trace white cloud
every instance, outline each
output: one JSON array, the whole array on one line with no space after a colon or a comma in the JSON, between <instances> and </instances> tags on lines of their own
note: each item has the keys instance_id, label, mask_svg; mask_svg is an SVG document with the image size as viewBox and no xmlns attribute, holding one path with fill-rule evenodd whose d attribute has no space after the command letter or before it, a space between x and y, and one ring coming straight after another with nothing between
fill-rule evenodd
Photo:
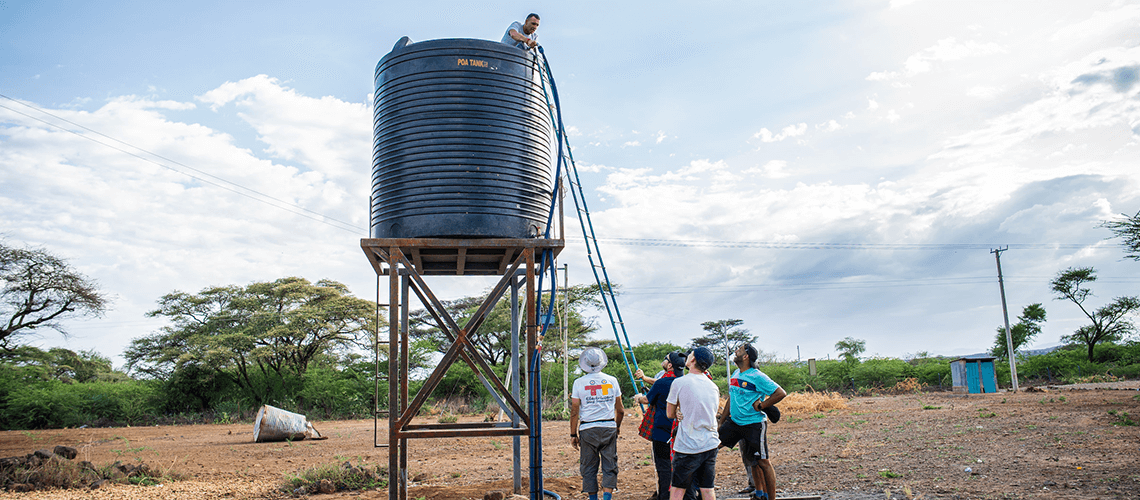
<instances>
[{"instance_id":1,"label":"white cloud","mask_svg":"<svg viewBox=\"0 0 1140 500\"><path fill-rule=\"evenodd\" d=\"M803 135L807 129L806 123L785 126L779 134L773 135L771 131L764 127L760 131L753 135L753 139L758 138L763 142L767 143L783 141L784 139Z\"/></svg>"},{"instance_id":2,"label":"white cloud","mask_svg":"<svg viewBox=\"0 0 1140 500\"><path fill-rule=\"evenodd\" d=\"M1137 23L1140 18L1140 5L1132 2L1120 2L1117 9L1093 12L1087 19L1077 23L1062 27L1053 34L1050 41L1068 44L1092 38L1097 39L1119 32L1132 36L1136 36Z\"/></svg>"},{"instance_id":3,"label":"white cloud","mask_svg":"<svg viewBox=\"0 0 1140 500\"><path fill-rule=\"evenodd\" d=\"M209 104L214 111L231 104L241 110L239 116L253 126L261 140L267 144L266 152L282 160L296 161L310 169L333 178L350 178L357 175L360 158L370 158L371 134L371 111L366 104L345 102L332 97L314 98L304 96L265 75L260 75L235 82L228 82L198 97L199 101Z\"/></svg>"},{"instance_id":4,"label":"white cloud","mask_svg":"<svg viewBox=\"0 0 1140 500\"><path fill-rule=\"evenodd\" d=\"M116 356L130 339L155 329L155 321L139 321L158 297L176 288L195 292L203 287L299 275L313 280L336 276L353 276L340 268L362 268L358 240L367 234L367 190L367 168L361 173L359 157L353 161L351 180L334 181L335 166L347 156L370 157L369 115L364 110L362 127L337 121L365 106L336 100L306 98L267 80L248 82L243 92L227 92L232 86L223 86L206 101L221 106L240 98L242 112L274 152L290 152L294 166L264 159L235 144L233 137L203 125L171 121L165 114L194 109L195 103L127 97L112 98L96 110L47 109L54 114L169 159L164 160L82 130L81 135L152 160L147 161L0 108L0 200L0 231L13 240L43 245L67 257L82 257L80 269L120 296L107 320L136 323L141 330L114 328L100 342L99 351ZM358 226L358 231L341 230L305 217L322 218L265 198L264 194ZM247 190L219 182L210 175L236 182ZM194 172L173 163L182 163L203 172ZM364 134L355 133L353 127L366 129ZM315 130L323 125L332 131Z\"/></svg>"},{"instance_id":5,"label":"white cloud","mask_svg":"<svg viewBox=\"0 0 1140 500\"><path fill-rule=\"evenodd\" d=\"M1049 93L1013 112L992 118L983 128L954 137L947 141L945 149L932 157L953 160L954 164L984 164L1009 156L1009 151L1027 151L1026 147L1044 138L1057 137L1092 129L1109 130L1114 127L1129 131L1132 123L1140 120L1140 105L1135 96L1140 84L1140 46L1129 49L1118 48L1095 52L1077 61L1057 68L1044 75L1043 79L1052 89Z\"/></svg>"},{"instance_id":6,"label":"white cloud","mask_svg":"<svg viewBox=\"0 0 1140 500\"><path fill-rule=\"evenodd\" d=\"M787 166L787 162L783 160L772 160L759 167L753 167L744 171L745 174L754 174L773 179L786 178L792 175L784 170Z\"/></svg>"},{"instance_id":7,"label":"white cloud","mask_svg":"<svg viewBox=\"0 0 1140 500\"><path fill-rule=\"evenodd\" d=\"M636 147L641 145L639 141L630 141L623 143L622 147Z\"/></svg>"},{"instance_id":8,"label":"white cloud","mask_svg":"<svg viewBox=\"0 0 1140 500\"><path fill-rule=\"evenodd\" d=\"M667 136L663 131L659 131L656 139L655 143L658 144L662 143L666 138Z\"/></svg>"},{"instance_id":9,"label":"white cloud","mask_svg":"<svg viewBox=\"0 0 1140 500\"><path fill-rule=\"evenodd\" d=\"M889 81L904 77L908 78L934 70L935 63L960 60L968 58L1007 52L1007 49L995 43L984 43L973 41L958 42L953 36L938 41L933 45L907 58L903 65L902 71L893 71L873 72L865 78L870 81Z\"/></svg>"},{"instance_id":10,"label":"white cloud","mask_svg":"<svg viewBox=\"0 0 1140 500\"><path fill-rule=\"evenodd\" d=\"M1000 93L1004 91L1004 88L999 86L984 86L978 85L969 89L966 94L968 96L986 100L991 100L997 97Z\"/></svg>"},{"instance_id":11,"label":"white cloud","mask_svg":"<svg viewBox=\"0 0 1140 500\"><path fill-rule=\"evenodd\" d=\"M815 128L822 131L827 132L833 132L844 127L835 120L830 120L826 122L816 125Z\"/></svg>"},{"instance_id":12,"label":"white cloud","mask_svg":"<svg viewBox=\"0 0 1140 500\"><path fill-rule=\"evenodd\" d=\"M878 109L880 105L877 101L873 99L869 99L868 101L867 110L873 111Z\"/></svg>"},{"instance_id":13,"label":"white cloud","mask_svg":"<svg viewBox=\"0 0 1140 500\"><path fill-rule=\"evenodd\" d=\"M913 4L917 2L917 0L890 0L890 9L898 9Z\"/></svg>"}]
</instances>

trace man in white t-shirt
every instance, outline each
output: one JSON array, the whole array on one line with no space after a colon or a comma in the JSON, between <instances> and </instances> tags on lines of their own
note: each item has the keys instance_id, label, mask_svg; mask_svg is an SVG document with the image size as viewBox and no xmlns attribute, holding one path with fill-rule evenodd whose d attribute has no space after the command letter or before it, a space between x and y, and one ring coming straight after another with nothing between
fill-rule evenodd
<instances>
[{"instance_id":1,"label":"man in white t-shirt","mask_svg":"<svg viewBox=\"0 0 1140 500\"><path fill-rule=\"evenodd\" d=\"M715 500L714 482L716 458L720 440L717 428L717 414L719 399L719 388L704 373L715 360L711 351L704 347L698 347L689 354L686 361L687 374L673 382L666 400L668 418L677 418L679 422L673 448L675 453L673 465L671 500L681 500L688 488L694 484L700 489L702 500Z\"/></svg>"},{"instance_id":2,"label":"man in white t-shirt","mask_svg":"<svg viewBox=\"0 0 1140 500\"><path fill-rule=\"evenodd\" d=\"M579 359L579 365L585 374L574 382L571 397L570 425L572 446L580 451L580 471L583 483L583 492L587 493L590 500L598 500L598 472L600 463L602 475L601 488L604 500L611 500L613 491L616 487L618 470L616 446L624 413L619 383L616 378L601 372L608 362L605 352L595 346L584 350Z\"/></svg>"}]
</instances>

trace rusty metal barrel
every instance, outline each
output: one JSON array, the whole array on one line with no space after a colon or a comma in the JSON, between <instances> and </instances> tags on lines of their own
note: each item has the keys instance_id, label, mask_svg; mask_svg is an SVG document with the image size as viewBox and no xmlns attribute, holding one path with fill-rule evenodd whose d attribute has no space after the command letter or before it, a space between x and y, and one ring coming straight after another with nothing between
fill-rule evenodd
<instances>
[{"instance_id":1,"label":"rusty metal barrel","mask_svg":"<svg viewBox=\"0 0 1140 500\"><path fill-rule=\"evenodd\" d=\"M498 42L469 39L446 39L409 43L405 37L377 64L375 75L374 124L370 232L372 238L532 238L542 234L551 202L556 145L550 113L542 87L541 72L533 54Z\"/></svg>"}]
</instances>

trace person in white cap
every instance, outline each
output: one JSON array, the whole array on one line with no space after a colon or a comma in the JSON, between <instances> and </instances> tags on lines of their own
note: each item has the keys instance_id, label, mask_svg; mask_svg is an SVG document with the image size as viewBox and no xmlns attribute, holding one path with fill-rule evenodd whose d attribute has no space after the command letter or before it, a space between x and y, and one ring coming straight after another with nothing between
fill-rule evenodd
<instances>
[{"instance_id":1,"label":"person in white cap","mask_svg":"<svg viewBox=\"0 0 1140 500\"><path fill-rule=\"evenodd\" d=\"M601 372L608 362L606 355L600 348L590 347L583 351L579 359L579 366L585 374L574 382L570 400L571 411L570 415L571 445L580 451L580 471L583 483L583 491L589 496L589 500L598 500L598 472L600 463L602 475L601 488L604 500L612 500L612 491L616 488L618 469L616 447L624 412L619 383L616 378Z\"/></svg>"}]
</instances>

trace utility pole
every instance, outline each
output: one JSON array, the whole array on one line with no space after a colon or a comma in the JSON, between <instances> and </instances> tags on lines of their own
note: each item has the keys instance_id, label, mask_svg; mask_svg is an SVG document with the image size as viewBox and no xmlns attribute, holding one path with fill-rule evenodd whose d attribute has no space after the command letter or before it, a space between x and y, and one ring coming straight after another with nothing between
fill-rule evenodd
<instances>
[{"instance_id":1,"label":"utility pole","mask_svg":"<svg viewBox=\"0 0 1140 500\"><path fill-rule=\"evenodd\" d=\"M726 379L731 381L731 363L733 355L730 349L728 340L727 336L728 328L726 328L722 331L724 338L724 343L726 350Z\"/></svg>"},{"instance_id":2,"label":"utility pole","mask_svg":"<svg viewBox=\"0 0 1140 500\"><path fill-rule=\"evenodd\" d=\"M997 267L1003 312L1007 345L1007 353L1011 370L1012 392L1018 392L1018 380L1016 368L1015 357L1010 326L1002 272L1000 262L1000 256L1001 252L1008 250L1008 246L1004 248L991 249L991 253L995 255Z\"/></svg>"},{"instance_id":3,"label":"utility pole","mask_svg":"<svg viewBox=\"0 0 1140 500\"><path fill-rule=\"evenodd\" d=\"M564 368L564 383L563 387L564 401L564 406L567 412L569 411L569 404L568 369L569 364L568 349L568 331L569 327L568 316L569 309L568 302L569 298L568 287L568 264L564 264L563 269L564 286L563 287L562 326L563 354Z\"/></svg>"}]
</instances>

